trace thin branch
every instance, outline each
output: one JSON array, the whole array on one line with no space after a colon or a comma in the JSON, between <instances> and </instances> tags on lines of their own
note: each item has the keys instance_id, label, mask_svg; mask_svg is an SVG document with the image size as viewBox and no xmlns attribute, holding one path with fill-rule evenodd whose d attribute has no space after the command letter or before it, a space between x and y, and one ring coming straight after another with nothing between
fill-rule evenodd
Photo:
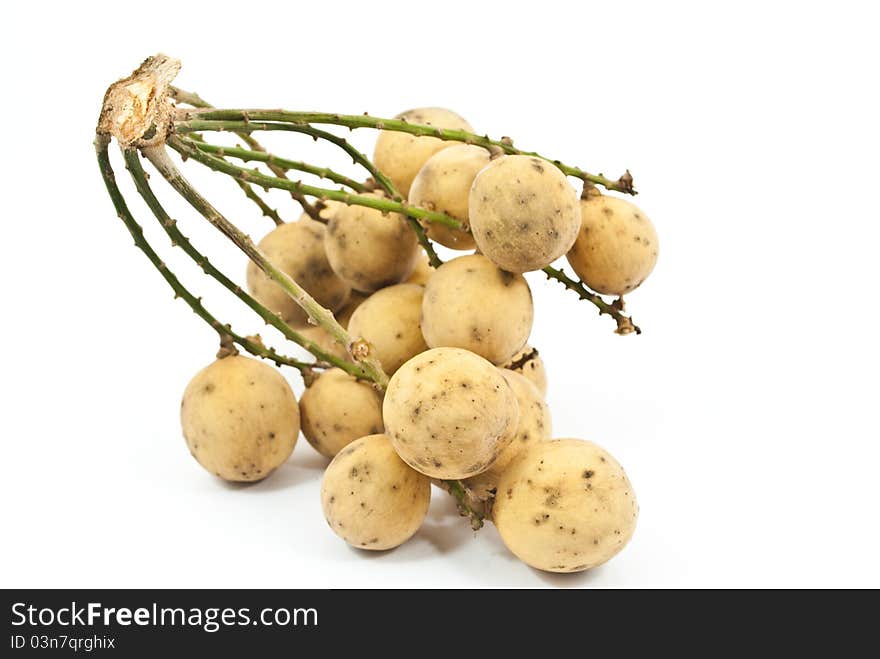
<instances>
[{"instance_id":1,"label":"thin branch","mask_svg":"<svg viewBox=\"0 0 880 659\"><path fill-rule=\"evenodd\" d=\"M214 154L222 158L233 158L247 162L254 161L276 166L284 171L296 170L311 174L349 188L359 193L366 192L364 184L328 168L316 166L302 161L295 161L279 157L264 151L253 151L235 147L228 147L210 144L202 141L196 141L196 147L205 152Z\"/></svg>"},{"instance_id":2,"label":"thin branch","mask_svg":"<svg viewBox=\"0 0 880 659\"><path fill-rule=\"evenodd\" d=\"M641 334L641 329L634 324L631 318L623 313L620 306L606 302L597 294L587 289L583 282L570 278L561 270L548 265L543 270L548 279L555 279L574 292L582 299L590 302L598 308L600 315L609 315L616 321L617 325L616 333L623 335L632 333Z\"/></svg>"},{"instance_id":3,"label":"thin branch","mask_svg":"<svg viewBox=\"0 0 880 659\"><path fill-rule=\"evenodd\" d=\"M175 293L175 297L183 299L195 313L216 331L222 344L230 339L253 355L272 361L279 365L287 365L298 369L305 376L320 365L304 362L278 353L274 349L265 347L258 341L235 333L229 325L223 325L203 305L200 298L192 294L180 281L153 249L145 239L142 226L133 217L116 183L115 176L109 157L108 147L110 140L108 135L98 134L95 141L96 154L103 180L119 217L123 222L133 238L136 245L160 273Z\"/></svg>"},{"instance_id":4,"label":"thin branch","mask_svg":"<svg viewBox=\"0 0 880 659\"><path fill-rule=\"evenodd\" d=\"M391 180L383 173L362 153L350 144L347 140L336 135L307 125L254 123L249 121L227 122L210 122L188 121L175 124L175 130L182 134L205 131L215 131L219 132L232 131L239 135L255 131L269 131L276 130L306 134L316 139L323 139L338 146L352 157L354 164L359 164L367 170L375 182L392 200L401 204L401 208L409 208ZM443 223L454 228L461 228L461 223L453 218L442 213L431 213L435 219L421 218L417 214L403 212L428 257L431 267L439 267L442 262L418 219Z\"/></svg>"},{"instance_id":5,"label":"thin branch","mask_svg":"<svg viewBox=\"0 0 880 659\"><path fill-rule=\"evenodd\" d=\"M443 480L438 483L455 498L459 512L463 516L468 518L474 531L476 531L483 527L485 518L490 514L486 503L477 501L468 495L467 489L463 483L459 480Z\"/></svg>"},{"instance_id":6,"label":"thin branch","mask_svg":"<svg viewBox=\"0 0 880 659\"><path fill-rule=\"evenodd\" d=\"M341 202L350 205L366 206L387 213L399 213L413 218L445 225L452 228L461 229L462 225L459 221L448 215L386 198L372 195L360 195L342 191L322 188L295 181L268 176L256 170L244 168L204 152L198 148L198 143L176 136L171 136L166 143L186 158L191 158L217 171L263 187L300 191L307 195Z\"/></svg>"},{"instance_id":7,"label":"thin branch","mask_svg":"<svg viewBox=\"0 0 880 659\"><path fill-rule=\"evenodd\" d=\"M179 102L191 105L196 108L209 109L214 107L197 94L185 91L171 85L170 90L172 98ZM315 220L322 221L319 210L302 195L294 191L290 191L291 196L301 207L305 213ZM265 151L264 147L247 132L237 134L246 144L256 151ZM240 185L250 199L255 200L259 198L256 192L244 186L248 184L239 183ZM270 163L269 168L275 175L281 178L286 178L286 172L280 168L274 168ZM260 199L258 203L265 216L265 203ZM277 220L275 224L281 224ZM277 215L274 217L270 216L274 220Z\"/></svg>"},{"instance_id":8,"label":"thin branch","mask_svg":"<svg viewBox=\"0 0 880 659\"><path fill-rule=\"evenodd\" d=\"M288 339L296 343L311 353L322 363L329 364L343 370L360 379L369 379L363 368L359 365L339 358L293 329L278 316L251 296L212 264L209 259L196 249L161 205L149 184L147 176L141 165L137 151L133 149L124 149L124 154L126 165L138 191L174 245L181 248L202 270L241 300L267 323L279 331Z\"/></svg>"},{"instance_id":9,"label":"thin branch","mask_svg":"<svg viewBox=\"0 0 880 659\"><path fill-rule=\"evenodd\" d=\"M572 176L610 190L628 194L636 194L632 177L628 171L616 180L611 180L601 174L596 175L541 155L535 152L525 151L515 148L510 138L494 139L459 130L444 129L427 125L413 124L401 119L387 119L374 117L367 115L351 115L331 113L307 112L296 112L279 110L239 109L196 109L189 113L191 117L203 120L288 122L292 124L327 124L343 126L351 129L366 128L403 132L418 136L427 136L467 143L495 150L500 149L503 153L536 157L552 163L568 176Z\"/></svg>"},{"instance_id":10,"label":"thin branch","mask_svg":"<svg viewBox=\"0 0 880 659\"><path fill-rule=\"evenodd\" d=\"M362 339L355 341L337 321L331 312L319 304L307 291L288 275L272 263L257 247L252 240L220 213L192 187L169 158L164 146L142 149L145 155L174 189L214 226L224 234L272 280L277 284L304 310L313 323L322 327L339 343L344 346L361 366L370 380L383 389L387 386L388 378L375 355L371 345ZM214 158L218 162L229 164L225 161Z\"/></svg>"},{"instance_id":11,"label":"thin branch","mask_svg":"<svg viewBox=\"0 0 880 659\"><path fill-rule=\"evenodd\" d=\"M272 208L258 195L250 184L237 180L236 183L243 191L245 195L255 203L260 209L262 214L270 219L278 226L284 224L284 220L279 215L276 210Z\"/></svg>"}]
</instances>

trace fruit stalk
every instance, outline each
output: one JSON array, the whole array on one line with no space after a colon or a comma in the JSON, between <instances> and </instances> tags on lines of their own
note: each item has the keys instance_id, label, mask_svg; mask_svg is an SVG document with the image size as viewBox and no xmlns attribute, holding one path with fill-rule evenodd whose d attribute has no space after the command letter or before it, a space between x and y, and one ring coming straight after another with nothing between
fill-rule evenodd
<instances>
[{"instance_id":1,"label":"fruit stalk","mask_svg":"<svg viewBox=\"0 0 880 659\"><path fill-rule=\"evenodd\" d=\"M102 178L119 217L123 222L134 240L135 245L143 252L173 290L176 298L182 298L193 311L218 333L221 343L226 343L230 339L252 354L272 361L279 365L287 365L298 369L305 376L319 365L302 361L281 354L271 348L267 348L257 341L240 335L234 332L229 325L224 325L206 309L199 298L192 294L180 281L153 249L144 237L143 229L131 213L116 183L115 174L109 159L108 147L110 142L109 135L98 133L94 144Z\"/></svg>"},{"instance_id":2,"label":"fruit stalk","mask_svg":"<svg viewBox=\"0 0 880 659\"><path fill-rule=\"evenodd\" d=\"M225 235L271 279L283 289L307 314L311 322L322 327L339 343L346 347L361 366L369 379L384 388L387 384L388 378L368 344L361 340L356 341L336 320L332 313L321 305L292 278L272 263L257 247L250 238L227 219L196 191L182 175L168 156L164 146L142 148L144 154L173 188L213 225Z\"/></svg>"},{"instance_id":3,"label":"fruit stalk","mask_svg":"<svg viewBox=\"0 0 880 659\"><path fill-rule=\"evenodd\" d=\"M279 122L297 125L314 124L328 124L346 127L350 129L365 128L403 132L418 136L427 136L475 145L509 154L533 156L551 162L565 174L602 187L606 189L632 195L636 194L631 176L628 171L616 180L611 180L601 174L592 174L581 169L546 157L534 152L524 151L514 147L512 141L504 138L498 140L460 130L444 129L426 125L412 124L404 120L379 118L368 115L352 115L332 113L287 111L281 110L197 109L184 114L185 118L205 120L236 121L264 121Z\"/></svg>"},{"instance_id":4,"label":"fruit stalk","mask_svg":"<svg viewBox=\"0 0 880 659\"><path fill-rule=\"evenodd\" d=\"M567 276L562 269L557 269L549 265L542 269L548 279L554 279L562 283L565 287L574 292L582 299L590 302L598 308L600 315L608 315L615 320L617 326L616 333L622 335L633 333L640 334L642 330L632 322L632 318L622 312L622 301L617 303L608 303L602 297L590 290L580 281L575 280Z\"/></svg>"},{"instance_id":5,"label":"fruit stalk","mask_svg":"<svg viewBox=\"0 0 880 659\"><path fill-rule=\"evenodd\" d=\"M173 86L169 86L169 96L177 101L198 108L213 108L213 106L196 94L190 93ZM264 214L268 216L279 225L284 222L276 213L273 215L266 212L266 204L250 185L242 181L237 181L238 185L245 193L247 197L255 202ZM304 195L294 191L290 191L291 196L312 219L321 220L319 210L306 199ZM255 151L265 151L261 144L247 132L241 132L236 135ZM268 168L280 178L287 178L285 170L270 163Z\"/></svg>"},{"instance_id":6,"label":"fruit stalk","mask_svg":"<svg viewBox=\"0 0 880 659\"><path fill-rule=\"evenodd\" d=\"M335 366L360 379L369 379L365 370L358 364L341 359L326 351L317 344L294 330L275 313L264 306L213 265L207 257L197 250L177 226L177 222L170 217L161 205L149 185L147 176L140 163L140 157L136 149L124 149L124 155L126 166L138 191L174 245L179 247L209 276L216 280L254 311L268 324L274 327L288 339L296 343L311 353L319 360L312 368L319 367L323 364Z\"/></svg>"}]
</instances>

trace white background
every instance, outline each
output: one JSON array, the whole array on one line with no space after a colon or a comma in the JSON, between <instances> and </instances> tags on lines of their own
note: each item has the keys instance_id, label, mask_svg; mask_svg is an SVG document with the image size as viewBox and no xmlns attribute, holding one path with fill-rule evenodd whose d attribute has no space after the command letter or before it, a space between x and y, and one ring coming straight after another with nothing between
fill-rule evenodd
<instances>
[{"instance_id":1,"label":"white background","mask_svg":"<svg viewBox=\"0 0 880 659\"><path fill-rule=\"evenodd\" d=\"M0 586L379 586L880 586L877 258L880 246L876 16L868 3L511 3L336 3L234 3L12 3L3 10L3 60L2 361ZM397 551L369 555L349 548L326 528L317 498L323 462L302 438L289 463L263 483L247 487L225 485L201 470L186 451L177 416L182 388L216 351L213 333L172 296L116 219L94 162L91 140L103 90L156 50L184 60L179 84L227 107L282 107L391 115L412 106L444 105L465 115L477 129L614 176L629 167L662 240L659 266L628 304L644 335L615 337L610 321L552 283L530 275L538 312L532 340L547 361L556 435L590 438L604 445L625 465L638 493L642 516L630 547L606 566L578 576L540 574L511 558L492 527L474 535L439 493L418 536ZM269 227L229 181L189 163L185 171L218 205L258 238ZM235 302L220 294L151 228L148 234L191 287L244 333L262 329ZM158 189L186 231L237 277L245 261L154 177ZM340 163L307 142L284 138L270 144L292 156ZM374 136L362 130L353 139L368 151ZM291 216L290 199L275 194L272 201ZM145 224L151 220L136 199L131 206ZM298 374L287 375L299 393Z\"/></svg>"}]
</instances>

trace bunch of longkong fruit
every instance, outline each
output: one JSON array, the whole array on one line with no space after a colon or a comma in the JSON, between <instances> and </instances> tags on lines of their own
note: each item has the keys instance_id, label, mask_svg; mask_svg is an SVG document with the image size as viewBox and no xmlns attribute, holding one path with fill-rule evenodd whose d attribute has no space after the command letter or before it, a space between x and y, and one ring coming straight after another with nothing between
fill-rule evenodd
<instances>
[{"instance_id":1,"label":"bunch of longkong fruit","mask_svg":"<svg viewBox=\"0 0 880 659\"><path fill-rule=\"evenodd\" d=\"M321 504L329 527L344 541L363 550L387 550L403 544L417 532L428 510L433 484L457 495L463 510L476 519L492 520L509 550L528 565L546 571L573 572L595 567L619 553L634 533L638 508L633 488L619 463L599 445L578 439L552 437L545 364L528 342L533 320L532 293L522 273L537 270L564 256L586 286L599 293L621 296L637 288L655 266L658 240L650 220L629 201L590 190L577 191L554 163L532 156L494 154L482 147L386 130L379 133L373 161L413 206L440 211L462 221L464 230L425 222L427 237L463 254L433 269L404 216L332 201L322 205L323 223L307 217L277 227L260 240L258 248L333 313L350 335L364 339L391 379L384 391L335 367L314 374L299 402L282 374L262 361L232 353L197 373L185 390L181 412L183 431L192 456L209 472L229 481L263 480L291 455L300 432L319 453L331 459L322 479ZM288 294L251 263L246 276L250 294L320 346L346 360L352 357L321 327L315 327ZM425 107L399 115L411 123L471 131L470 126L453 111Z\"/></svg>"}]
</instances>

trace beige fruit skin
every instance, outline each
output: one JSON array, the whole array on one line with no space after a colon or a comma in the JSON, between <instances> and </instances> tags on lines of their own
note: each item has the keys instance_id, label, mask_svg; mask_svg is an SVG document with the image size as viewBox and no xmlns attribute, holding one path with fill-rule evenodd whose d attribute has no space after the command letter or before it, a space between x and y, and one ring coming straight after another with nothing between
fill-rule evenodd
<instances>
[{"instance_id":1,"label":"beige fruit skin","mask_svg":"<svg viewBox=\"0 0 880 659\"><path fill-rule=\"evenodd\" d=\"M287 460L294 448L300 431L300 419L296 398L285 378L270 366L251 358L235 355L218 360L202 370L190 381L183 396L181 407L181 422L184 436L191 454L208 471L226 480L244 482L261 480Z\"/></svg>"},{"instance_id":2,"label":"beige fruit skin","mask_svg":"<svg viewBox=\"0 0 880 659\"><path fill-rule=\"evenodd\" d=\"M570 265L589 288L599 293L615 295L623 295L632 291L640 285L652 271L657 261L659 242L655 228L646 215L635 205L623 199L596 194L581 202L582 225L576 241L567 256Z\"/></svg>"},{"instance_id":3,"label":"beige fruit skin","mask_svg":"<svg viewBox=\"0 0 880 659\"><path fill-rule=\"evenodd\" d=\"M340 452L333 460L324 473L321 490L322 509L328 524L335 533L352 546L369 550L385 550L399 546L414 535L420 527L427 513L431 495L430 480L409 467L399 458L385 435L376 434L358 439Z\"/></svg>"},{"instance_id":4,"label":"beige fruit skin","mask_svg":"<svg viewBox=\"0 0 880 659\"><path fill-rule=\"evenodd\" d=\"M412 182L421 168L430 157L439 151L460 143L427 136L418 137L406 133L391 131L380 131L374 150L373 162L378 169L389 177L404 198L408 197ZM412 124L424 124L446 129L473 132L472 128L467 121L451 110L435 107L428 107L409 110L396 116L395 119L402 119Z\"/></svg>"},{"instance_id":5,"label":"beige fruit skin","mask_svg":"<svg viewBox=\"0 0 880 659\"><path fill-rule=\"evenodd\" d=\"M513 370L520 373L536 386L542 395L546 397L548 383L545 364L539 353L530 345L526 344L523 348L507 362L501 367ZM532 352L536 353L527 361L520 366L512 369L512 365L522 359L523 356Z\"/></svg>"},{"instance_id":6,"label":"beige fruit skin","mask_svg":"<svg viewBox=\"0 0 880 659\"><path fill-rule=\"evenodd\" d=\"M428 347L456 347L469 350L497 364L506 362L523 347L531 331L534 313L531 292L524 277L500 269L483 255L467 255L449 261L436 270L428 280L422 306L422 331Z\"/></svg>"},{"instance_id":7,"label":"beige fruit skin","mask_svg":"<svg viewBox=\"0 0 880 659\"><path fill-rule=\"evenodd\" d=\"M580 211L577 194L560 170L547 161L528 156L513 155L496 158L476 176L469 194L469 209L470 227L479 250L502 268L509 271L519 273L541 269L569 251L577 236L581 224Z\"/></svg>"},{"instance_id":8,"label":"beige fruit skin","mask_svg":"<svg viewBox=\"0 0 880 659\"><path fill-rule=\"evenodd\" d=\"M319 345L322 349L339 358L345 360L351 359L347 349L333 338L327 330L319 326L310 326L299 330L300 334ZM353 290L346 304L334 314L338 322L342 327L347 329L350 318L360 304L367 299L367 295Z\"/></svg>"},{"instance_id":9,"label":"beige fruit skin","mask_svg":"<svg viewBox=\"0 0 880 659\"><path fill-rule=\"evenodd\" d=\"M427 254L421 252L417 258L416 264L412 272L405 281L405 283L411 283L425 286L434 269L431 266Z\"/></svg>"},{"instance_id":10,"label":"beige fruit skin","mask_svg":"<svg viewBox=\"0 0 880 659\"><path fill-rule=\"evenodd\" d=\"M332 458L347 445L360 437L383 432L382 404L376 391L368 384L358 380L339 369L330 369L321 374L304 392L300 401L300 410L303 434L312 446L322 455Z\"/></svg>"},{"instance_id":11,"label":"beige fruit skin","mask_svg":"<svg viewBox=\"0 0 880 659\"><path fill-rule=\"evenodd\" d=\"M477 173L489 163L489 152L483 148L471 145L460 144L440 151L432 156L419 171L412 183L409 194L409 204L444 213L453 217L467 226L469 222L468 204L470 188ZM469 232L448 227L441 224L428 222L424 224L428 237L452 249L465 250L474 249L475 243Z\"/></svg>"},{"instance_id":12,"label":"beige fruit skin","mask_svg":"<svg viewBox=\"0 0 880 659\"><path fill-rule=\"evenodd\" d=\"M415 266L420 250L417 237L402 215L395 213L383 214L378 210L362 206L352 205L334 209L327 226L324 245L329 262L336 274L355 290L368 293L402 281L410 275Z\"/></svg>"},{"instance_id":13,"label":"beige fruit skin","mask_svg":"<svg viewBox=\"0 0 880 659\"><path fill-rule=\"evenodd\" d=\"M512 553L532 567L550 572L577 572L602 564L618 553L633 535L638 514L638 507L633 489L622 468L612 456L594 443L576 439L558 439L534 444L505 470L500 479L493 510L493 519L505 544Z\"/></svg>"},{"instance_id":14,"label":"beige fruit skin","mask_svg":"<svg viewBox=\"0 0 880 659\"><path fill-rule=\"evenodd\" d=\"M398 284L380 290L373 294L353 313L349 325L349 333L354 337L364 338L372 345L383 368L388 375L392 375L408 360L427 349L420 326L422 300L425 288L416 284Z\"/></svg>"},{"instance_id":15,"label":"beige fruit skin","mask_svg":"<svg viewBox=\"0 0 880 659\"><path fill-rule=\"evenodd\" d=\"M324 248L325 226L307 217L294 222L286 223L275 228L260 241L258 246L268 259L302 286L323 306L333 311L338 310L348 299L351 287L335 274L329 263ZM253 262L249 261L247 267L247 288L254 298L269 309L281 315L285 322L296 328L308 327L308 319L306 314L289 295L258 268Z\"/></svg>"},{"instance_id":16,"label":"beige fruit skin","mask_svg":"<svg viewBox=\"0 0 880 659\"><path fill-rule=\"evenodd\" d=\"M549 407L537 387L520 373L505 369L499 369L513 390L517 400L519 413L518 420L514 433L513 439L502 451L489 469L465 481L465 485L482 500L489 498L492 492L497 489L498 480L503 473L516 458L535 442L549 440L552 434L552 421Z\"/></svg>"},{"instance_id":17,"label":"beige fruit skin","mask_svg":"<svg viewBox=\"0 0 880 659\"><path fill-rule=\"evenodd\" d=\"M419 354L402 366L392 378L386 391L383 408L386 431L401 458L413 468L433 478L446 479L467 478L488 469L511 439L518 419L518 409L515 394L499 371L483 358L467 351L455 348L438 348Z\"/></svg>"}]
</instances>

